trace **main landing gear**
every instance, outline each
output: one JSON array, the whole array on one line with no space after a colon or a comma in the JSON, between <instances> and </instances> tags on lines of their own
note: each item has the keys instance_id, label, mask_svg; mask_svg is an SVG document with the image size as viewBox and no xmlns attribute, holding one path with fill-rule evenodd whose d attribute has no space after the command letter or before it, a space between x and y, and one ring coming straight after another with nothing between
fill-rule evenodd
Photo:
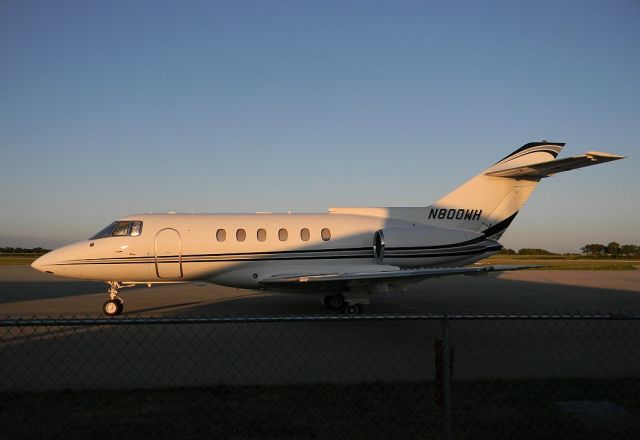
<instances>
[{"instance_id":1,"label":"main landing gear","mask_svg":"<svg viewBox=\"0 0 640 440\"><path fill-rule=\"evenodd\" d=\"M107 283L109 286L108 294L110 299L104 303L103 307L103 311L105 315L110 316L115 316L119 315L123 312L124 308L124 300L118 296L119 289L126 287L132 287L133 285L124 284L123 285L116 281L108 281Z\"/></svg>"},{"instance_id":2,"label":"main landing gear","mask_svg":"<svg viewBox=\"0 0 640 440\"><path fill-rule=\"evenodd\" d=\"M327 309L335 310L339 310L346 314L359 314L363 313L363 304L352 299L345 299L344 295L340 294L325 296L323 302Z\"/></svg>"}]
</instances>

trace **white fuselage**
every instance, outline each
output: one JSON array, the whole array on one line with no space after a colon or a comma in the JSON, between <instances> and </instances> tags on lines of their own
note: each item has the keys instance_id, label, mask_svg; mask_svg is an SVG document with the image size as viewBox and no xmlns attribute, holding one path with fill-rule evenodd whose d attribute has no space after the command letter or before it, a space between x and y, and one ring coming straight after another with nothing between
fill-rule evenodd
<instances>
[{"instance_id":1,"label":"white fuselage","mask_svg":"<svg viewBox=\"0 0 640 440\"><path fill-rule=\"evenodd\" d=\"M490 272L523 269L527 266L488 266L462 267L494 254L503 247L497 243L541 180L557 173L620 159L624 156L595 152L559 160L555 159L565 144L544 141L527 143L429 206L423 207L354 207L330 208L327 214L143 214L130 216L112 223L89 239L63 247L42 256L32 264L35 269L58 276L105 281L109 284L109 299L102 308L107 316L117 316L123 312L123 301L118 294L120 288L139 284L174 283L204 281L241 288L318 293L323 293L325 306L349 314L361 312L369 294L405 290L409 284L433 277L484 274Z\"/></svg>"},{"instance_id":2,"label":"white fuselage","mask_svg":"<svg viewBox=\"0 0 640 440\"><path fill-rule=\"evenodd\" d=\"M259 280L274 274L324 273L374 269L381 264L403 268L457 266L472 263L500 250L500 244L476 232L430 226L426 224L375 216L328 213L324 214L145 214L129 216L118 221L142 222L142 230L139 236L111 236L77 242L48 253L33 264L39 270L63 277L131 283L150 283L183 282L203 280L224 285L247 288L261 288ZM374 235L381 230L387 233L385 240L375 250Z\"/></svg>"}]
</instances>

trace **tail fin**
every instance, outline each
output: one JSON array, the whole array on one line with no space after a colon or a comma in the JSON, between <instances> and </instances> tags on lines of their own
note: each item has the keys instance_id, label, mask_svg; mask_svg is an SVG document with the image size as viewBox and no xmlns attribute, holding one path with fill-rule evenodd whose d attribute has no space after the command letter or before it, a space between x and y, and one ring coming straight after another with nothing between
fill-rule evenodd
<instances>
[{"instance_id":1,"label":"tail fin","mask_svg":"<svg viewBox=\"0 0 640 440\"><path fill-rule=\"evenodd\" d=\"M533 192L540 180L560 172L620 159L624 157L605 153L589 152L583 155L559 160L555 159L565 144L544 141L527 144L500 160L489 168L465 183L427 208L427 223L439 226L471 230L482 233L486 236L497 240L501 237Z\"/></svg>"},{"instance_id":2,"label":"tail fin","mask_svg":"<svg viewBox=\"0 0 640 440\"><path fill-rule=\"evenodd\" d=\"M536 142L527 144L508 155L478 175L468 181L427 208L427 223L439 226L464 229L482 232L488 237L499 239L531 195L539 182L541 177L523 179L493 176L488 174L506 168L520 167L554 160L565 145L564 143Z\"/></svg>"},{"instance_id":3,"label":"tail fin","mask_svg":"<svg viewBox=\"0 0 640 440\"><path fill-rule=\"evenodd\" d=\"M625 157L606 153L590 152L583 155L557 160L555 159L566 144L543 141L526 144L429 206L419 208L409 207L371 208L329 208L331 213L375 216L429 224L441 227L463 229L483 233L486 237L498 240L506 230L531 195L541 179L560 172L620 159Z\"/></svg>"}]
</instances>

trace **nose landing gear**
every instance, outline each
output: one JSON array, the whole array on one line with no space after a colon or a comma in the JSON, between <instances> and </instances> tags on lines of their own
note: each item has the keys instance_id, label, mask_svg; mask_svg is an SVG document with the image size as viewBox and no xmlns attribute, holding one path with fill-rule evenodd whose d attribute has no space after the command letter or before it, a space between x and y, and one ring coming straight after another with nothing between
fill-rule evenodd
<instances>
[{"instance_id":1,"label":"nose landing gear","mask_svg":"<svg viewBox=\"0 0 640 440\"><path fill-rule=\"evenodd\" d=\"M121 284L117 281L106 281L109 286L108 294L110 299L105 302L103 306L103 311L105 315L110 316L115 316L119 315L123 312L124 308L124 300L118 296L119 289L126 287L133 287L133 284Z\"/></svg>"}]
</instances>

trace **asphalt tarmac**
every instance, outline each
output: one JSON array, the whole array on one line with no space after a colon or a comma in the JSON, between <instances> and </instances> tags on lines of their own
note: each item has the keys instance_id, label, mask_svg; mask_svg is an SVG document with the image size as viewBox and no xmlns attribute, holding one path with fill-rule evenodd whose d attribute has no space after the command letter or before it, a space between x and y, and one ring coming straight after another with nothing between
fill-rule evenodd
<instances>
[{"instance_id":1,"label":"asphalt tarmac","mask_svg":"<svg viewBox=\"0 0 640 440\"><path fill-rule=\"evenodd\" d=\"M349 321L257 323L121 325L0 327L0 390L111 389L147 387L254 384L408 382L434 381L434 340L442 338L445 331L442 321ZM446 328L454 350L454 380L566 378L620 379L620 386L638 386L640 366L640 320L598 320L545 321L526 320L458 321L448 321ZM375 295L366 311L375 314L429 313L434 314L483 314L612 313L626 315L640 312L640 271L523 271L483 277L454 277L425 281L404 293ZM316 296L255 292L215 286L172 285L124 289L125 317L152 316L329 315ZM0 266L0 317L101 317L101 305L107 298L105 284L68 280L46 276L26 267Z\"/></svg>"},{"instance_id":2,"label":"asphalt tarmac","mask_svg":"<svg viewBox=\"0 0 640 440\"><path fill-rule=\"evenodd\" d=\"M626 271L551 271L538 270L511 272L480 277L460 276L429 280L416 284L405 293L378 294L372 297L366 312L378 314L389 313L541 313L564 312L579 313L640 312L640 270ZM211 285L196 285L186 284L135 287L121 290L121 295L125 301L125 316L221 315L267 315L330 314L315 295L276 293L269 293ZM101 316L102 304L108 299L106 284L60 278L40 273L27 266L0 266L0 316Z\"/></svg>"}]
</instances>

